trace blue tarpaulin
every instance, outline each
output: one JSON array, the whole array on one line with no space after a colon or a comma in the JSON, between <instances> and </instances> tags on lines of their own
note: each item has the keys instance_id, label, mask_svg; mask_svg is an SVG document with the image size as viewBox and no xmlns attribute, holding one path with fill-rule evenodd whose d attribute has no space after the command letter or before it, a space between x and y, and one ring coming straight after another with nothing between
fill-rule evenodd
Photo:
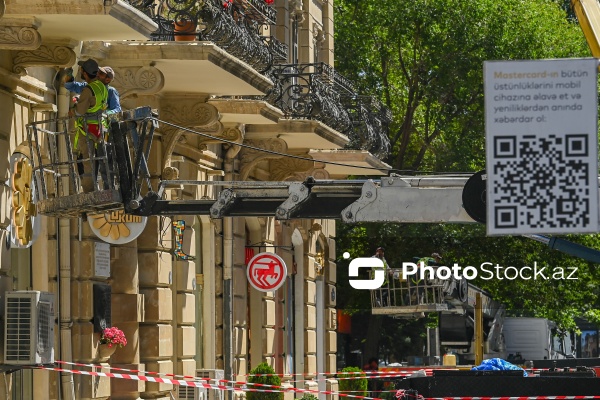
<instances>
[{"instance_id":1,"label":"blue tarpaulin","mask_svg":"<svg viewBox=\"0 0 600 400\"><path fill-rule=\"evenodd\" d=\"M522 368L517 366L502 359L498 358L493 358L491 359L483 360L480 365L472 368L472 370L519 370L523 371L523 376L528 376L527 372Z\"/></svg>"}]
</instances>

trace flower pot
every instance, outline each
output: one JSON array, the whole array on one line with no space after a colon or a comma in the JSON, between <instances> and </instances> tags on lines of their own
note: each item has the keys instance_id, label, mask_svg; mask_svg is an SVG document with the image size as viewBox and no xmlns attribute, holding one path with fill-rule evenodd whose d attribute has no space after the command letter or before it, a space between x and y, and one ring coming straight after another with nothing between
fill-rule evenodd
<instances>
[{"instance_id":1,"label":"flower pot","mask_svg":"<svg viewBox=\"0 0 600 400\"><path fill-rule=\"evenodd\" d=\"M196 34L196 29L197 25L195 21L181 20L183 21L174 21L174 41L192 41L196 40L197 35Z\"/></svg>"},{"instance_id":2,"label":"flower pot","mask_svg":"<svg viewBox=\"0 0 600 400\"><path fill-rule=\"evenodd\" d=\"M108 361L108 360L116 350L117 349L117 345L113 345L112 347L109 347L108 344L98 344L97 355L96 359L97 358L99 362L104 362Z\"/></svg>"}]
</instances>

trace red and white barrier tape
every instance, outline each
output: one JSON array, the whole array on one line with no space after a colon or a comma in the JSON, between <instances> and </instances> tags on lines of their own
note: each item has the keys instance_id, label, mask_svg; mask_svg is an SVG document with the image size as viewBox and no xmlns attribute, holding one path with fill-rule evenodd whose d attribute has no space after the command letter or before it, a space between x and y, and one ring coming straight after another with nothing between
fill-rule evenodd
<instances>
[{"instance_id":1,"label":"red and white barrier tape","mask_svg":"<svg viewBox=\"0 0 600 400\"><path fill-rule=\"evenodd\" d=\"M65 372L74 374L123 379L143 381L148 382L163 383L184 386L191 386L219 390L234 390L235 388L222 385L215 385L194 381L170 379L166 378L154 377L143 375L126 374L118 373L75 370L53 367L40 366L36 368L60 372ZM97 369L104 369L101 367L94 367Z\"/></svg>"},{"instance_id":2,"label":"red and white barrier tape","mask_svg":"<svg viewBox=\"0 0 600 400\"><path fill-rule=\"evenodd\" d=\"M585 400L600 399L600 396L592 396L586 395L588 396L532 396L510 397L449 397L429 398L425 398L425 400Z\"/></svg>"},{"instance_id":3,"label":"red and white barrier tape","mask_svg":"<svg viewBox=\"0 0 600 400\"><path fill-rule=\"evenodd\" d=\"M363 375L376 377L381 376L389 376L402 375L409 375L417 371L421 370L425 370L428 372L434 371L432 368L428 368L414 367L413 369L401 370L394 370L372 371L348 372L343 372L339 371L335 372L326 372L304 373L276 374L248 374L244 376L255 376L259 377L270 376L276 376L281 378L293 376L305 376L326 375L332 376L337 375L343 374L348 375ZM438 369L448 369L450 368L445 368L435 368Z\"/></svg>"},{"instance_id":4,"label":"red and white barrier tape","mask_svg":"<svg viewBox=\"0 0 600 400\"><path fill-rule=\"evenodd\" d=\"M148 382L162 383L183 386L190 386L218 390L236 390L258 392L282 392L291 391L301 393L324 394L337 395L341 397L346 397L369 400L384 400L379 398L373 397L353 395L331 391L324 391L284 387L272 385L260 384L250 384L246 382L240 382L221 380L218 382L227 382L243 386L233 386L217 385L200 382L201 381L212 380L207 378L191 378L195 380L174 379L148 376L146 375L147 371L137 371L141 374L130 374L79 370L44 366L39 366L35 368L53 371L92 376L143 381ZM88 364L78 364L81 366L91 367L93 369L114 369L111 367L107 367ZM247 388L248 384L259 388L267 387L271 389L265 389ZM73 363L59 362L62 364L75 364ZM158 373L151 373L155 375L162 375ZM120 368L118 370L126 370Z\"/></svg>"},{"instance_id":5,"label":"red and white barrier tape","mask_svg":"<svg viewBox=\"0 0 600 400\"><path fill-rule=\"evenodd\" d=\"M91 371L43 366L35 367L39 369L83 375L143 381L147 382L162 383L183 386L190 386L215 390L236 390L258 392L283 392L290 391L300 393L306 393L332 395L369 400L383 400L376 397L353 395L342 392L312 390L308 389L292 388L262 384L253 384L246 382L242 382L169 374L165 374L154 372L128 369L90 364L75 363L55 361L59 364L71 365L91 368ZM600 399L600 395L596 396L586 395L582 396L529 396L507 397L446 397L426 398L423 400L585 400ZM102 369L124 371L132 373L96 372ZM184 379L163 378L159 376L170 376L174 378L180 377ZM260 387L262 389L248 388L248 386ZM221 384L212 384L208 381L215 381ZM402 395L402 390L395 393ZM227 386L222 383L227 383L232 386Z\"/></svg>"},{"instance_id":6,"label":"red and white barrier tape","mask_svg":"<svg viewBox=\"0 0 600 400\"><path fill-rule=\"evenodd\" d=\"M370 379L377 378L400 377L409 376L415 372L423 369L416 369L415 370L385 371L346 372L336 372L337 380L358 379L363 378ZM105 368L109 368L116 371L124 371L137 374L142 373L142 374L155 375L196 380L208 380L208 378L202 378L191 376L168 374L164 374L148 371L137 370L114 367L102 367ZM245 376L277 376L281 377L298 376L332 375L329 373L317 373L313 374L250 374ZM99 367L99 365L59 361L58 360L54 363L61 364L85 367ZM424 369L425 373L429 376L433 374L433 369ZM341 374L346 375L357 375L354 377L340 377ZM291 380L287 383L297 382L302 380ZM228 383L231 381L223 380L222 383ZM366 376L361 376L358 374L365 374ZM321 380L325 378L319 378L316 380Z\"/></svg>"}]
</instances>

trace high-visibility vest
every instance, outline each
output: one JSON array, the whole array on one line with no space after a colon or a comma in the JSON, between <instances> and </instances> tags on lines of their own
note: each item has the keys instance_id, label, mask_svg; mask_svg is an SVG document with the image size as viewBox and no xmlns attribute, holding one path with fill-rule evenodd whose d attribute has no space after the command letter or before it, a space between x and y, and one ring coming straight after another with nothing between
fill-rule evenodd
<instances>
[{"instance_id":1,"label":"high-visibility vest","mask_svg":"<svg viewBox=\"0 0 600 400\"><path fill-rule=\"evenodd\" d=\"M421 283L422 281L420 278L421 266L421 262L423 266L429 266L436 265L436 261L434 258L430 257L421 257L417 262L418 267L418 271L416 275L413 276L412 282L417 285ZM427 274L425 274L426 279L427 278ZM426 282L429 280L427 279L424 281Z\"/></svg>"},{"instance_id":2,"label":"high-visibility vest","mask_svg":"<svg viewBox=\"0 0 600 400\"><path fill-rule=\"evenodd\" d=\"M89 133L98 137L101 133L101 127L97 117L80 117L76 119L75 124L77 130L74 141L74 149L78 148L79 133L85 136ZM94 106L89 108L85 113L89 114L97 113L107 108L108 90L105 84L98 80L94 80L87 85L93 92L96 102ZM87 125L87 131L83 128Z\"/></svg>"},{"instance_id":3,"label":"high-visibility vest","mask_svg":"<svg viewBox=\"0 0 600 400\"><path fill-rule=\"evenodd\" d=\"M385 258L382 259L383 263L383 269L385 278L384 279L383 285L385 285L388 283L388 279L389 267ZM371 279L373 279L375 274L374 270L380 269L382 268L374 267L371 270Z\"/></svg>"}]
</instances>

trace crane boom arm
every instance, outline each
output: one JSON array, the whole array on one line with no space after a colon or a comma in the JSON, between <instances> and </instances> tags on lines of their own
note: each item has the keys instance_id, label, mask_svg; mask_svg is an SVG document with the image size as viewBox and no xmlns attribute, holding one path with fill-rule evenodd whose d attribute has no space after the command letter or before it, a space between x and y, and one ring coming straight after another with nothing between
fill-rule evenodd
<instances>
[{"instance_id":1,"label":"crane boom arm","mask_svg":"<svg viewBox=\"0 0 600 400\"><path fill-rule=\"evenodd\" d=\"M600 58L600 5L597 0L571 0L572 7L591 50L592 54L595 58Z\"/></svg>"}]
</instances>

